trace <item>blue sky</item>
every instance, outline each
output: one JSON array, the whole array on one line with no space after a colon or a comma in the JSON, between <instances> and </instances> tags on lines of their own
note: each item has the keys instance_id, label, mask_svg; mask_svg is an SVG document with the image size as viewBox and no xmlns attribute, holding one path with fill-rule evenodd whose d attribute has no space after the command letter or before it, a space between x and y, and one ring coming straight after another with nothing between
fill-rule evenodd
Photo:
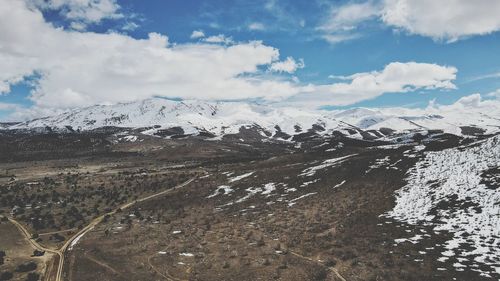
<instances>
[{"instance_id":1,"label":"blue sky","mask_svg":"<svg viewBox=\"0 0 500 281\"><path fill-rule=\"evenodd\" d=\"M191 0L157 0L143 1L121 0L92 0L102 6L78 6L76 1L68 0L64 5L38 0L26 0L26 6L14 6L18 9L28 8L24 16L35 17L34 12L43 15L43 20L33 23L33 34L43 25L55 35L36 39L34 45L24 46L8 36L0 40L8 40L14 46L9 50L0 48L0 60L3 51L8 59L16 48L27 48L29 56L44 56L60 46L66 57L56 66L45 63L39 65L26 61L26 56L16 57L13 66L26 69L1 78L10 87L0 95L0 119L9 120L47 114L75 107L99 103L112 103L156 96L175 98L217 100L246 99L281 104L292 104L316 99L311 93L321 92L321 102L311 102L316 107L330 108L403 106L408 107L425 107L431 99L440 104L449 104L474 93L481 93L484 99L494 98L491 94L500 88L500 20L494 19L500 12L500 6L496 0L479 0L471 9L466 1L446 0L455 6L447 13L456 13L448 19L429 0L335 1L259 0L255 1ZM199 75L218 71L233 63L234 58L228 58L215 65L199 59L158 64L137 73L127 72L128 79L115 81L116 71L105 73L99 79L86 75L94 69L82 67L82 73L78 73L78 66L99 56L97 52L90 55L77 46L92 42L90 48L105 49L115 40L126 41L130 39L137 43L137 49L118 55L121 64L129 65L128 60L148 62L149 57L135 57L144 47L142 41L159 41L160 47L177 51L178 56L184 58L193 52L218 52L227 48L244 46L256 40L261 42L245 55L249 62L236 69L227 69L230 76L206 78L225 85L213 90L222 92L205 95L199 91L206 86L204 82L194 89L172 83L183 80L193 84L191 76L179 77L175 80L155 81L159 87L144 90L147 94L134 96L125 89L137 87L136 92L151 83L146 73L170 73L167 68L177 69L191 62L190 70L200 68ZM368 94L362 93L364 84L354 85L353 77L335 78L331 76L349 76L363 73L369 81L385 80ZM384 78L384 69L394 62L403 64L394 67L423 77ZM99 82L112 89L134 79L146 79L143 84L135 84L107 97L107 92L93 94L103 88ZM102 58L93 65L99 70L99 65L114 59L113 53L102 52ZM75 37L74 33L81 34L65 51L63 36ZM88 55L90 59L75 63L74 70L65 61ZM403 2L411 12L403 15L395 8ZM291 69L275 63L284 62L289 56L293 61ZM48 52L35 51L31 54L29 48L36 49L39 42L41 47L47 45ZM59 70L67 67L72 76L57 75ZM210 36L219 36L227 41L209 41ZM432 13L425 20L421 20L418 13ZM98 42L91 41L95 33L103 35ZM276 94L254 93L277 89ZM490 16L494 20L481 24L481 20ZM198 38L192 38L193 31L199 31ZM270 87L265 86L268 81L277 84ZM58 54L47 55L53 61ZM235 97L235 91L247 93ZM90 85L83 85L86 76ZM231 91L233 81L238 87ZM163 36L167 43L161 47ZM406 67L411 61L418 64ZM11 16L11 20L25 20ZM470 28L472 21L479 23ZM159 34L152 38L151 33ZM273 50L279 52L278 58Z\"/></svg>"}]
</instances>

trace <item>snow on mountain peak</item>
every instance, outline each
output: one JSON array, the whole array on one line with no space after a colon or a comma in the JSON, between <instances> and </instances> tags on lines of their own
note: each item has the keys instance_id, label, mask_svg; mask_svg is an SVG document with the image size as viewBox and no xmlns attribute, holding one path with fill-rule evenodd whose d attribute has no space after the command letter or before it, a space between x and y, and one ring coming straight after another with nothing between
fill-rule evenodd
<instances>
[{"instance_id":1,"label":"snow on mountain peak","mask_svg":"<svg viewBox=\"0 0 500 281\"><path fill-rule=\"evenodd\" d=\"M147 100L111 105L99 105L78 109L71 110L62 114L33 120L9 126L8 129L63 128L70 127L75 130L89 130L108 126L130 128L154 127L158 130L179 127L187 134L197 134L203 131L218 135L238 133L241 127L257 126L272 134L279 132L289 135L305 132L314 127L326 133L336 130L352 129L363 130L378 130L382 128L387 128L400 132L416 130L442 130L449 133L462 134L461 126L479 126L484 132L492 132L497 131L500 118L500 112L493 116L478 112L470 112L468 118L463 118L463 113L452 111L443 112L439 114L420 110L376 109L358 108L340 111L310 110L287 107L276 107L243 102L211 102L188 100L176 101L159 98L152 98Z\"/></svg>"}]
</instances>

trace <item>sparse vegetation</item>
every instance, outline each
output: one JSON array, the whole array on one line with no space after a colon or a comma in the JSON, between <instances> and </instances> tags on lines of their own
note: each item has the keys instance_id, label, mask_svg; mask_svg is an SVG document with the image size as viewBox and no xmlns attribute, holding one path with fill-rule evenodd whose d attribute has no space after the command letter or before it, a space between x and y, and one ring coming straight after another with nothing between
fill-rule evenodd
<instances>
[{"instance_id":1,"label":"sparse vegetation","mask_svg":"<svg viewBox=\"0 0 500 281\"><path fill-rule=\"evenodd\" d=\"M324 152L329 146L337 147L339 139L332 138L327 146L319 146L326 140L312 138L296 149L293 145L255 142L250 145L241 145L232 141L164 140L153 138L137 144L112 144L112 135L97 135L98 141L83 138L75 159L68 144L61 144L68 152L47 158L39 149L45 147L44 142L54 142L53 136L28 141L27 153L32 152L36 158L25 165L26 155L10 154L10 162L0 163L0 169L7 167L16 173L16 181L0 180L0 213L7 214L28 228L34 240L47 247L57 248L96 218L115 209L73 246L67 255L65 276L71 275L73 280L156 280L170 276L177 279L202 280L248 280L331 280L337 271L349 280L445 280L449 277L456 277L451 270L439 272L435 278L436 269L432 261L415 262L423 248L442 242L447 234L432 235L430 244L421 246L411 244L394 247L394 238L416 231L431 230L410 228L402 224L387 223L378 216L392 207L394 191L404 184L405 172L417 159L404 157L405 147L382 150L366 148L377 144L343 140L342 151ZM42 280L44 267L34 261L49 258L52 254L30 248L27 259L1 267L3 273L9 272L17 280ZM357 155L340 165L317 170L313 179L298 176L303 170L324 160L352 154ZM398 169L368 168L372 163L387 156L391 159L389 164L398 161ZM178 190L172 187L196 176L197 180ZM165 190L170 190L168 194L143 201L138 200ZM457 139L443 139L438 146L456 145ZM485 280L469 269L470 280ZM234 178L254 171L251 176L230 182ZM224 189L210 197L219 186L228 186L227 193ZM65 141L75 141L76 136L69 135ZM262 187L274 183L268 193ZM127 208L119 207L132 202L137 203ZM10 253L1 249L0 258ZM434 255L438 248L427 251ZM441 265L452 267L451 261ZM335 189L344 179L350 179Z\"/></svg>"}]
</instances>

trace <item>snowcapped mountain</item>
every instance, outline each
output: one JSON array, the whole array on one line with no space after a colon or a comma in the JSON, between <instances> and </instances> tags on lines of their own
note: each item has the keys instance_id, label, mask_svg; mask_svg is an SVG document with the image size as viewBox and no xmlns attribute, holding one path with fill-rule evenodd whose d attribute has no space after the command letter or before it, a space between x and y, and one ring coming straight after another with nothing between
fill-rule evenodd
<instances>
[{"instance_id":1,"label":"snowcapped mountain","mask_svg":"<svg viewBox=\"0 0 500 281\"><path fill-rule=\"evenodd\" d=\"M112 105L98 105L69 111L59 115L42 118L7 126L8 129L31 129L48 128L55 129L88 130L105 127L143 128L142 133L153 134L174 128L178 134L189 135L197 135L201 133L208 133L214 136L239 133L241 127L258 128L262 136L278 136L285 139L311 130L319 134L327 134L337 131L350 136L362 138L370 134L375 138L388 135L386 133L380 134L375 131L388 131L400 133L419 131L438 130L454 134L492 133L499 130L500 118L500 111L488 114L466 110L467 118L464 118L464 112L449 109L436 112L429 110L385 109L373 109L359 108L341 111L309 110L236 102L175 101L157 98L142 101Z\"/></svg>"}]
</instances>

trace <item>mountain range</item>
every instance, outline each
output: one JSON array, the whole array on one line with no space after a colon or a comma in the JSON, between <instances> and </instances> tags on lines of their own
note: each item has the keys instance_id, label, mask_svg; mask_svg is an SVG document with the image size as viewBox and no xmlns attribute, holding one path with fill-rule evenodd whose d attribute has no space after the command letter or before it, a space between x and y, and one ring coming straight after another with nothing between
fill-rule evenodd
<instances>
[{"instance_id":1,"label":"mountain range","mask_svg":"<svg viewBox=\"0 0 500 281\"><path fill-rule=\"evenodd\" d=\"M458 135L492 134L500 130L500 110L488 112L466 107L429 107L425 109L385 108L376 109L358 108L343 110L314 110L239 102L176 101L159 98L152 98L147 100L111 105L98 105L70 110L64 113L19 123L3 123L3 129L14 130L29 130L86 131L106 127L131 128L139 130L142 134L155 135L166 137L196 135L215 137L239 133L242 128L255 129L264 137L272 137L291 141L294 136L308 132L327 134L338 132L353 138L368 139L384 139L407 133L437 131Z\"/></svg>"}]
</instances>

